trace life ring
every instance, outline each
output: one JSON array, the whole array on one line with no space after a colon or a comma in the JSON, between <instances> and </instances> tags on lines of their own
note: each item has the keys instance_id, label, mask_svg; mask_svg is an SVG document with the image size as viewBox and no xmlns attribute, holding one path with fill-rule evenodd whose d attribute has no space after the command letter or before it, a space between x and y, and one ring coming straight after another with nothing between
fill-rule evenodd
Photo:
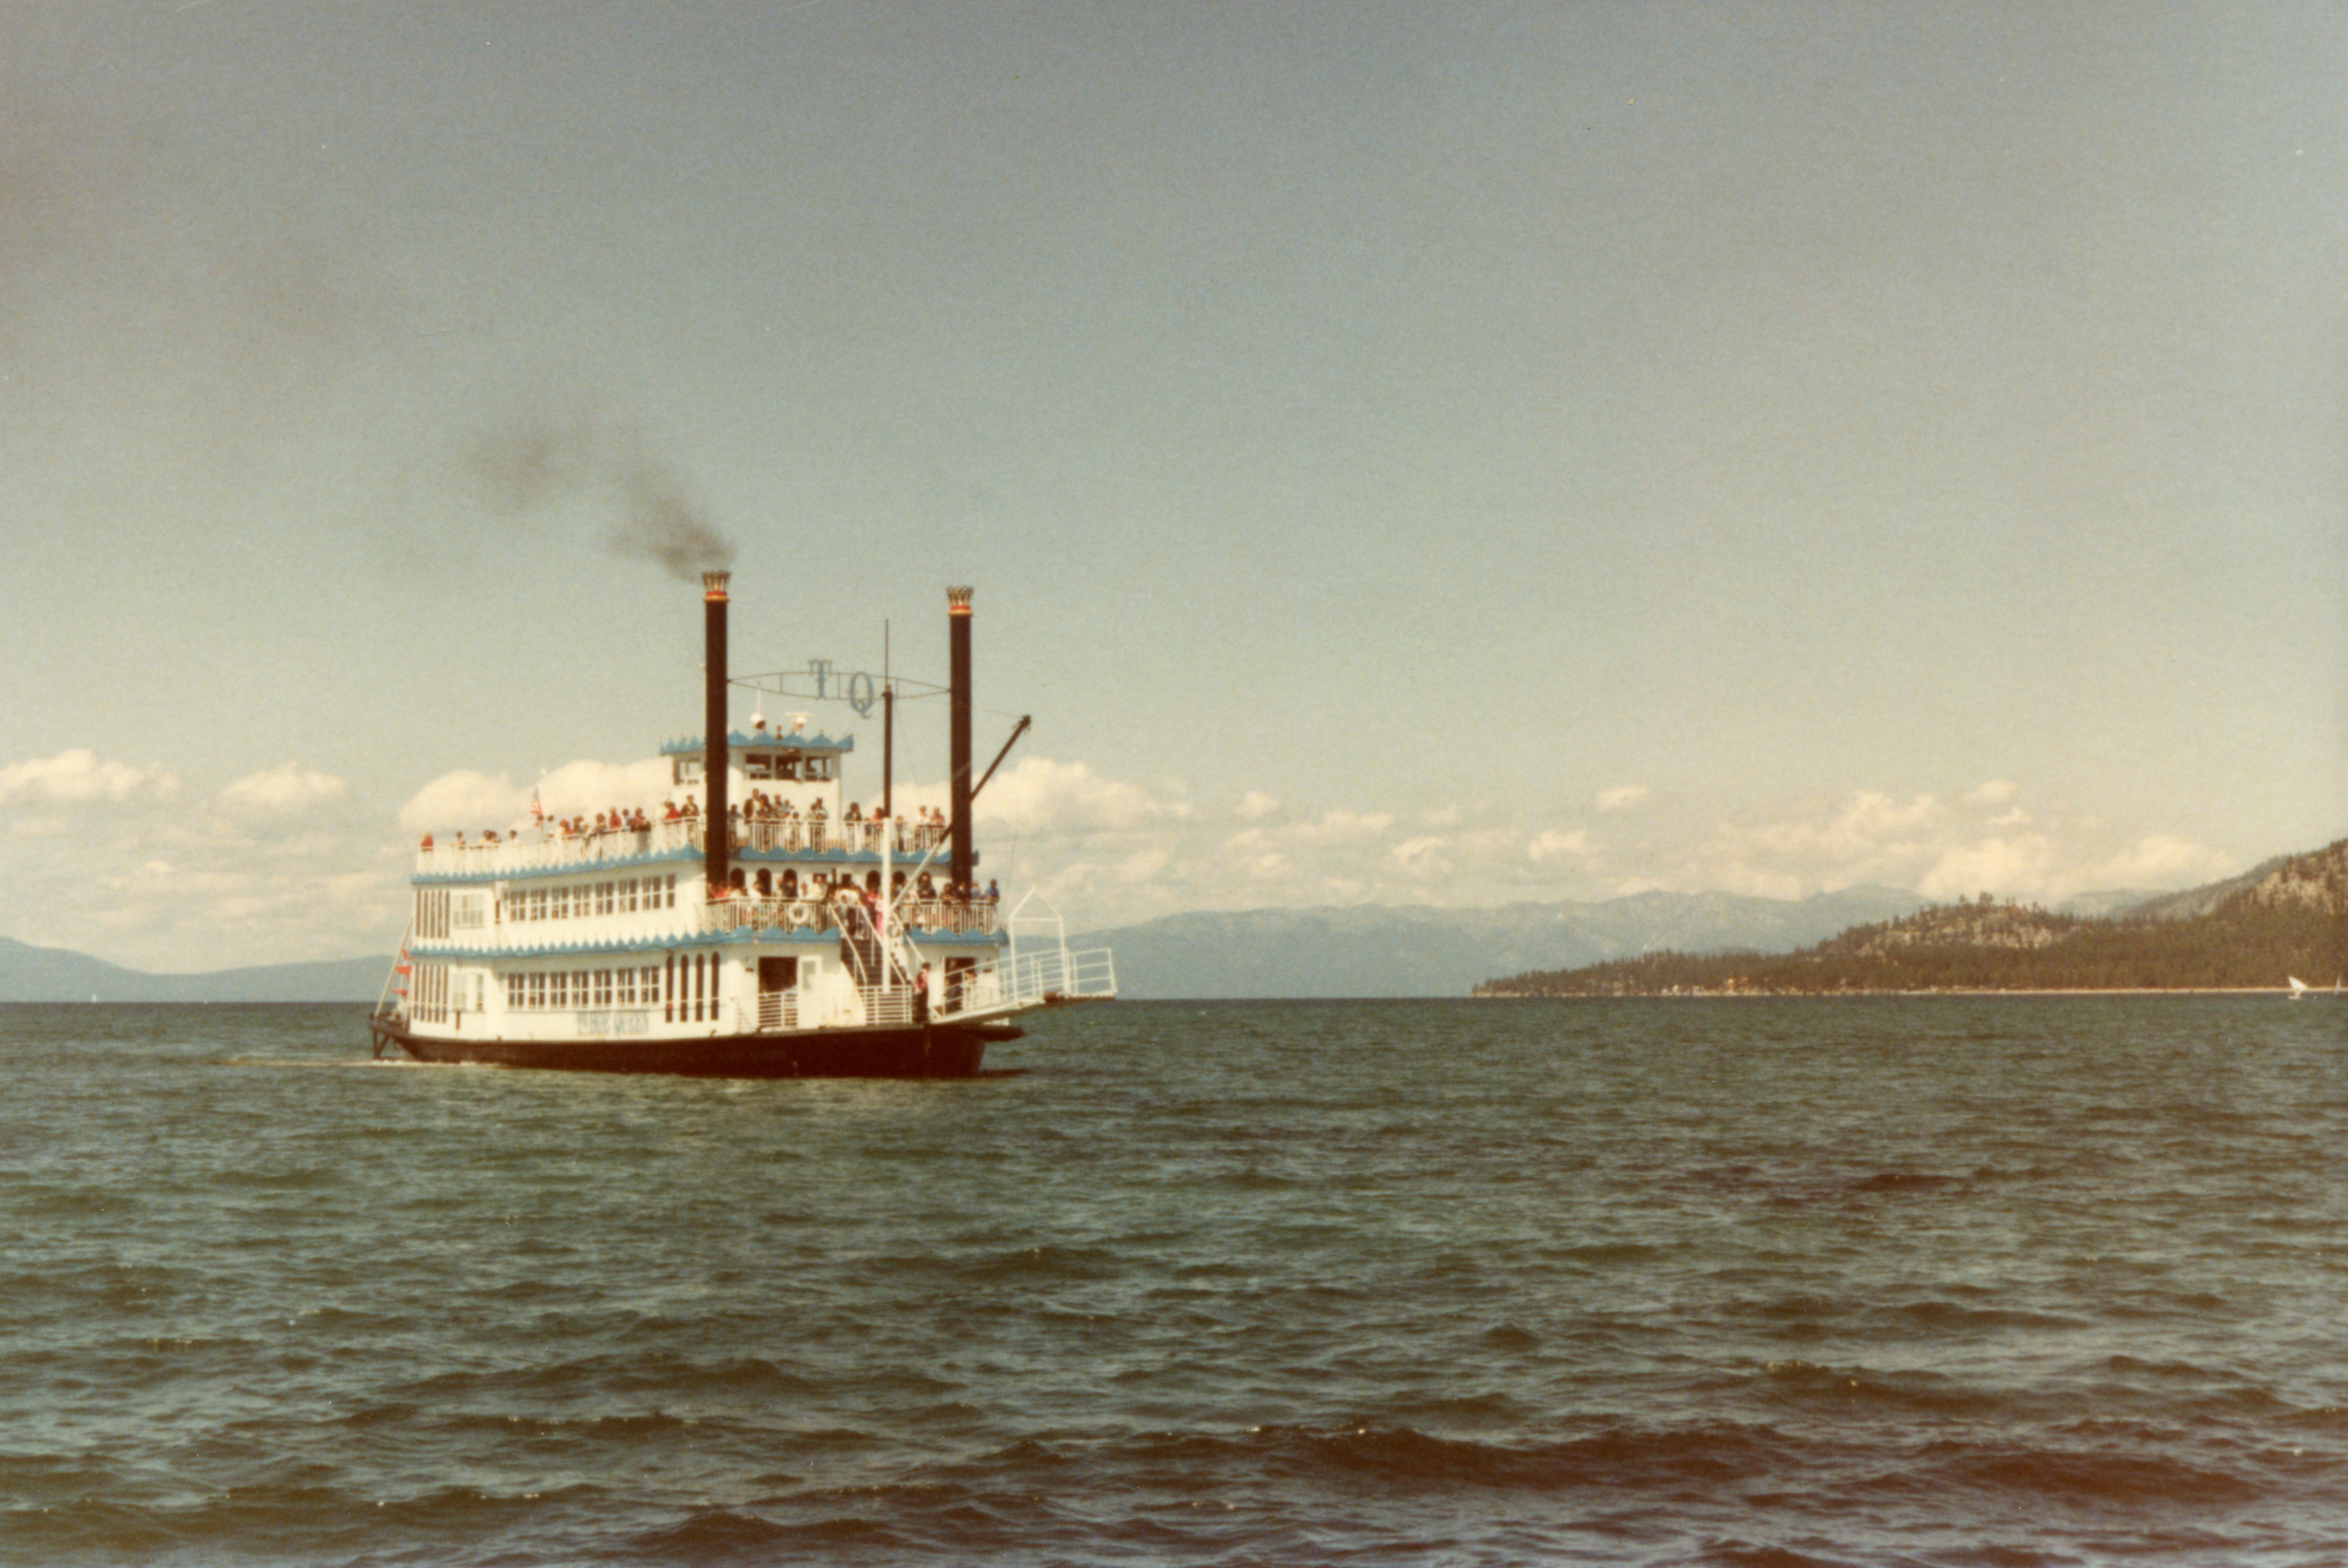
<instances>
[{"instance_id":1,"label":"life ring","mask_svg":"<svg viewBox=\"0 0 2348 1568\"><path fill-rule=\"evenodd\" d=\"M788 919L793 928L805 929L813 923L813 912L809 904L804 901L791 903L788 911Z\"/></svg>"}]
</instances>

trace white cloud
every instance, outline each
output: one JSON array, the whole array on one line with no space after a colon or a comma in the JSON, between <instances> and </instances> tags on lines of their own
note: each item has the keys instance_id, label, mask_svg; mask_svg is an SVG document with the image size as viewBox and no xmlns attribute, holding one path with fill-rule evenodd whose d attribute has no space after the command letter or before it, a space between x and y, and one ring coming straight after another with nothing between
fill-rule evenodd
<instances>
[{"instance_id":1,"label":"white cloud","mask_svg":"<svg viewBox=\"0 0 2348 1568\"><path fill-rule=\"evenodd\" d=\"M546 773L536 783L543 810L550 816L588 816L614 808L629 811L641 807L655 816L663 800L692 794L697 799L697 790L679 790L674 783L673 765L665 758L649 758L628 764L612 764L591 760L573 760ZM529 787L517 788L519 801L506 821L516 822L529 817ZM500 826L504 824L493 819L485 825Z\"/></svg>"},{"instance_id":2,"label":"white cloud","mask_svg":"<svg viewBox=\"0 0 2348 1568\"><path fill-rule=\"evenodd\" d=\"M1394 846L1391 854L1395 861L1407 865L1424 865L1437 860L1440 852L1448 843L1448 840L1441 836L1421 836L1408 839Z\"/></svg>"},{"instance_id":3,"label":"white cloud","mask_svg":"<svg viewBox=\"0 0 2348 1568\"><path fill-rule=\"evenodd\" d=\"M1631 810L1647 803L1652 797L1652 792L1648 786L1637 783L1627 783L1601 789L1595 797L1594 807L1599 812L1607 813Z\"/></svg>"},{"instance_id":4,"label":"white cloud","mask_svg":"<svg viewBox=\"0 0 2348 1568\"><path fill-rule=\"evenodd\" d=\"M405 869L389 822L355 820L344 781L292 762L230 783L207 799L186 802L176 777L78 750L0 769L0 808L12 830L0 840L0 880L19 892L5 918L7 934L38 944L74 948L138 967L179 972L388 949L406 903ZM298 831L286 830L287 813L298 813Z\"/></svg>"},{"instance_id":5,"label":"white cloud","mask_svg":"<svg viewBox=\"0 0 2348 1568\"><path fill-rule=\"evenodd\" d=\"M1162 820L1187 818L1191 811L1186 801L1161 798L1143 787L1101 778L1082 762L1064 763L1032 755L990 782L974 807L975 823L1022 836L1129 831Z\"/></svg>"},{"instance_id":6,"label":"white cloud","mask_svg":"<svg viewBox=\"0 0 2348 1568\"><path fill-rule=\"evenodd\" d=\"M2165 890L2191 886L2220 879L2241 869L2238 862L2214 850L2174 835L2157 834L2146 837L2089 872L2085 886L2113 889L2132 888Z\"/></svg>"},{"instance_id":7,"label":"white cloud","mask_svg":"<svg viewBox=\"0 0 2348 1568\"><path fill-rule=\"evenodd\" d=\"M90 748L72 748L51 758L0 766L0 804L16 799L54 803L74 803L128 800L135 795L169 796L178 791L179 779L169 773L114 761L101 761Z\"/></svg>"},{"instance_id":8,"label":"white cloud","mask_svg":"<svg viewBox=\"0 0 2348 1568\"><path fill-rule=\"evenodd\" d=\"M1276 798L1262 790L1249 790L1233 809L1235 816L1245 821L1257 822L1266 820L1278 811L1280 803Z\"/></svg>"},{"instance_id":9,"label":"white cloud","mask_svg":"<svg viewBox=\"0 0 2348 1568\"><path fill-rule=\"evenodd\" d=\"M697 790L676 789L669 761L653 758L627 765L578 759L547 771L532 784L516 784L503 772L491 776L471 769L458 769L437 777L421 787L398 811L398 823L412 833L474 832L483 829L504 830L530 820L533 789L546 817L591 816L615 807L624 810L641 807L656 815L663 800L697 795Z\"/></svg>"},{"instance_id":10,"label":"white cloud","mask_svg":"<svg viewBox=\"0 0 2348 1568\"><path fill-rule=\"evenodd\" d=\"M1570 832L1546 829L1531 841L1527 850L1528 858L1537 862L1569 858L1583 858L1591 854L1591 834L1587 829L1579 829Z\"/></svg>"},{"instance_id":11,"label":"white cloud","mask_svg":"<svg viewBox=\"0 0 2348 1568\"><path fill-rule=\"evenodd\" d=\"M276 768L233 781L221 791L220 803L232 810L253 815L275 815L301 810L319 804L342 799L348 792L345 781L333 775L302 768L290 760Z\"/></svg>"},{"instance_id":12,"label":"white cloud","mask_svg":"<svg viewBox=\"0 0 2348 1568\"><path fill-rule=\"evenodd\" d=\"M2053 807L2028 813L2014 803L2023 791L2010 781L1995 780L1950 799L1925 793L1901 799L1876 791L1859 791L1838 801L1787 804L1722 821L1663 861L1676 863L1665 884L1689 890L1706 887L1789 898L1867 882L1907 888L1934 899L1970 897L1985 891L1999 896L2054 901L2082 891L2119 886L2162 888L2188 885L2225 874L2233 862L2219 851L2171 836L2157 835L2128 845L2116 841L2111 827L2093 816Z\"/></svg>"},{"instance_id":13,"label":"white cloud","mask_svg":"<svg viewBox=\"0 0 2348 1568\"><path fill-rule=\"evenodd\" d=\"M1953 844L1942 851L1933 864L1915 884L1915 890L1935 900L1951 900L1985 892L2010 896L2042 895L2058 882L2060 850L2054 841L2041 834L2004 836L1992 835Z\"/></svg>"},{"instance_id":14,"label":"white cloud","mask_svg":"<svg viewBox=\"0 0 2348 1568\"><path fill-rule=\"evenodd\" d=\"M449 832L466 830L474 825L504 827L529 813L529 791L516 787L503 772L493 777L470 769L460 769L437 777L419 789L399 810L396 820L410 832Z\"/></svg>"}]
</instances>

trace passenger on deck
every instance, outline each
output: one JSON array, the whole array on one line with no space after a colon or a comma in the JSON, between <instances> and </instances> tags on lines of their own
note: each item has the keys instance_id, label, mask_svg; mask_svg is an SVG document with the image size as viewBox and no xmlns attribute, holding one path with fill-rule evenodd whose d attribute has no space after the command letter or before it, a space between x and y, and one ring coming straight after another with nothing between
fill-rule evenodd
<instances>
[{"instance_id":1,"label":"passenger on deck","mask_svg":"<svg viewBox=\"0 0 2348 1568\"><path fill-rule=\"evenodd\" d=\"M673 799L664 799L663 809L663 821L674 821L678 820L680 814L676 806Z\"/></svg>"}]
</instances>

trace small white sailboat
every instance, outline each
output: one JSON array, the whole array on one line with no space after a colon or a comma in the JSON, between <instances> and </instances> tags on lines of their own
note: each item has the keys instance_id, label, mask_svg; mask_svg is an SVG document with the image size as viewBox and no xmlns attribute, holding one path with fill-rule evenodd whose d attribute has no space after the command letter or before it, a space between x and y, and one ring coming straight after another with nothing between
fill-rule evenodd
<instances>
[{"instance_id":1,"label":"small white sailboat","mask_svg":"<svg viewBox=\"0 0 2348 1568\"><path fill-rule=\"evenodd\" d=\"M2307 984L2294 976L2286 976L2290 986L2289 1001L2298 1002L2312 989Z\"/></svg>"}]
</instances>

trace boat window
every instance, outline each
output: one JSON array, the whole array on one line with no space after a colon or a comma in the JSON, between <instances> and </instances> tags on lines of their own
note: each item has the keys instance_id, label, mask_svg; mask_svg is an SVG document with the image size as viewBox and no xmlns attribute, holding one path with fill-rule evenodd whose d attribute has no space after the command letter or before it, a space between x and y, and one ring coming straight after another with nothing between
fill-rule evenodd
<instances>
[{"instance_id":1,"label":"boat window","mask_svg":"<svg viewBox=\"0 0 2348 1568\"><path fill-rule=\"evenodd\" d=\"M762 753L745 753L744 761L746 777L752 779L767 779L772 777L771 768L772 760L771 754Z\"/></svg>"},{"instance_id":2,"label":"boat window","mask_svg":"<svg viewBox=\"0 0 2348 1568\"><path fill-rule=\"evenodd\" d=\"M834 777L833 768L834 758L827 755L809 755L804 760L800 776L804 780L816 782L828 781Z\"/></svg>"},{"instance_id":3,"label":"boat window","mask_svg":"<svg viewBox=\"0 0 2348 1568\"><path fill-rule=\"evenodd\" d=\"M681 785L697 780L702 777L703 758L697 754L678 756L675 760L673 775L675 783Z\"/></svg>"},{"instance_id":4,"label":"boat window","mask_svg":"<svg viewBox=\"0 0 2348 1568\"><path fill-rule=\"evenodd\" d=\"M773 757L772 778L784 780L797 780L799 777L799 757L798 753L785 752Z\"/></svg>"}]
</instances>

